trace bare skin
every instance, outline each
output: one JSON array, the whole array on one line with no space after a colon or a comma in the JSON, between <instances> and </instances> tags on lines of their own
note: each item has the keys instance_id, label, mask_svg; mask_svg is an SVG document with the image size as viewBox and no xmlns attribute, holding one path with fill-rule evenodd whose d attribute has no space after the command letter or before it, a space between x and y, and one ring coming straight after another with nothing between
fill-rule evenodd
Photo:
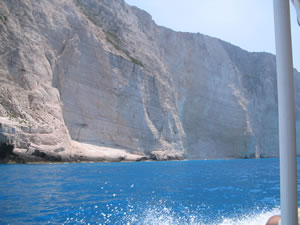
<instances>
[{"instance_id":1,"label":"bare skin","mask_svg":"<svg viewBox=\"0 0 300 225\"><path fill-rule=\"evenodd\" d=\"M277 215L276 216L272 216L267 222L266 225L278 225L281 217Z\"/></svg>"}]
</instances>

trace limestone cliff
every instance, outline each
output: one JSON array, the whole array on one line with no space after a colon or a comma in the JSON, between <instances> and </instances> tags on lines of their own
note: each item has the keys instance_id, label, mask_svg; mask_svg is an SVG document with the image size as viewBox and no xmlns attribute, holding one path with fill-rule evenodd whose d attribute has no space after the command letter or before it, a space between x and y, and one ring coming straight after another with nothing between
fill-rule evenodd
<instances>
[{"instance_id":1,"label":"limestone cliff","mask_svg":"<svg viewBox=\"0 0 300 225\"><path fill-rule=\"evenodd\" d=\"M0 6L0 139L2 145L3 160L15 159L25 161L53 160L57 161L86 160L112 161L152 159L160 160L188 158L223 158L266 157L278 156L278 135L275 56L265 53L250 53L217 39L200 34L176 32L156 25L149 14L142 10L128 5L122 0L20 0L16 1L2 0ZM295 77L299 82L299 73L295 71ZM298 103L297 115L300 109Z\"/></svg>"}]
</instances>

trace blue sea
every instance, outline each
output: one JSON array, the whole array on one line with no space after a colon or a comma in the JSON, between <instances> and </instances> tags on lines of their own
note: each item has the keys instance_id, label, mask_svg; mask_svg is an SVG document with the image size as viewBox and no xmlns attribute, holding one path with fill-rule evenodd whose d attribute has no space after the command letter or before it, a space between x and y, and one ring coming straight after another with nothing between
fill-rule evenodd
<instances>
[{"instance_id":1,"label":"blue sea","mask_svg":"<svg viewBox=\"0 0 300 225\"><path fill-rule=\"evenodd\" d=\"M269 217L280 212L279 159L253 159L251 160L222 160L147 162L115 163L44 164L21 165L0 165L0 224L126 224L173 225L196 224L204 224L208 225L219 224L264 225Z\"/></svg>"}]
</instances>

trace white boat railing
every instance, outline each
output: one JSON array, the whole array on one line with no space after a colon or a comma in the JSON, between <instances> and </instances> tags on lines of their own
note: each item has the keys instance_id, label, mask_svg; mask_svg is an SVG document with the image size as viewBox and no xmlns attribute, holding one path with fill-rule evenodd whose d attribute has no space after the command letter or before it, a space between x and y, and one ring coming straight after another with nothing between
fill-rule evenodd
<instances>
[{"instance_id":1,"label":"white boat railing","mask_svg":"<svg viewBox=\"0 0 300 225\"><path fill-rule=\"evenodd\" d=\"M293 63L291 37L290 14L290 5L289 0L274 0L274 18L275 28L276 50L277 77L278 97L279 123L280 160L280 193L281 215L281 225L294 225L298 224L297 185L297 173L296 150L296 116L295 101L294 86ZM292 0L298 13L298 23L299 21L299 0Z\"/></svg>"}]
</instances>

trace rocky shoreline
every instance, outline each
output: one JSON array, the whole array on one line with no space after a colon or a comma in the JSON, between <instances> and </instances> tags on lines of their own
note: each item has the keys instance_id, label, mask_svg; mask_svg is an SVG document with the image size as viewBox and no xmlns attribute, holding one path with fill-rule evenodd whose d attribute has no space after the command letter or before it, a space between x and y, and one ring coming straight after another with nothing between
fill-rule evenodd
<instances>
[{"instance_id":1,"label":"rocky shoreline","mask_svg":"<svg viewBox=\"0 0 300 225\"><path fill-rule=\"evenodd\" d=\"M32 154L24 154L20 153L18 149L14 151L12 145L1 144L0 149L0 164L24 164L47 163L45 164L52 163L80 163L103 162L128 162L151 161L171 161L184 160L184 157L179 155L173 155L162 153L153 153L149 156L143 155L137 155L126 153L113 155L107 156L103 155L103 152L95 152L90 155L88 153L83 155L71 155L66 157L62 157L59 155L52 155L54 154L48 155L41 151L37 151Z\"/></svg>"},{"instance_id":2,"label":"rocky shoreline","mask_svg":"<svg viewBox=\"0 0 300 225\"><path fill-rule=\"evenodd\" d=\"M153 151L147 155L145 153L137 152L133 152L131 153L127 150L115 148L98 146L77 142L69 139L69 145L65 147L52 146L52 148L47 147L30 143L30 139L37 138L40 134L44 135L48 132L42 132L43 128L28 128L14 123L4 118L0 118L0 163L20 163L63 162L123 162L146 161L180 160L184 159L182 152L176 151Z\"/></svg>"},{"instance_id":3,"label":"rocky shoreline","mask_svg":"<svg viewBox=\"0 0 300 225\"><path fill-rule=\"evenodd\" d=\"M128 150L117 148L98 146L78 142L73 140L69 140L70 144L66 146L67 150L63 147L55 148L48 148L41 145L30 143L30 139L39 137L40 133L47 134L45 129L36 127L34 128L29 128L13 122L4 118L0 118L0 164L13 164L18 163L22 164L33 163L73 163L96 162L128 162L151 161L170 161L185 160L184 153L176 150L158 150L150 152L148 155L142 152L137 152L135 151L131 152ZM265 158L269 158L262 155L253 154L241 159ZM230 158L223 158L226 159L237 159L237 157L232 157ZM18 138L22 135L22 139ZM26 143L23 142L25 139Z\"/></svg>"},{"instance_id":4,"label":"rocky shoreline","mask_svg":"<svg viewBox=\"0 0 300 225\"><path fill-rule=\"evenodd\" d=\"M76 142L72 141L73 148L70 154L62 154L44 151L40 149L36 149L33 151L22 149L14 148L14 145L10 144L2 143L0 146L0 163L19 163L23 164L30 163L62 163L66 162L70 163L87 162L127 162L150 161L160 161L179 160L183 160L184 158L182 154L176 151L153 151L150 155L129 153L124 150L120 149L116 149L104 147L95 146Z\"/></svg>"}]
</instances>

